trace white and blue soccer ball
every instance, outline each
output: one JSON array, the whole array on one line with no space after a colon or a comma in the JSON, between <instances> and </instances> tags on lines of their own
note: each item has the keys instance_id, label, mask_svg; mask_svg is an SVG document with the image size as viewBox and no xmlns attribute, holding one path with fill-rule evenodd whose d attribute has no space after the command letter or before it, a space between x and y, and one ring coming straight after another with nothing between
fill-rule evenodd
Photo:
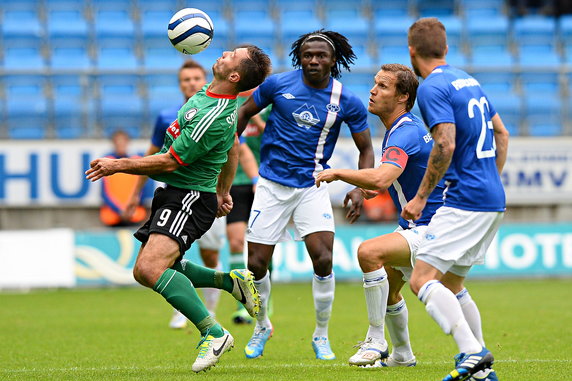
<instances>
[{"instance_id":1,"label":"white and blue soccer ball","mask_svg":"<svg viewBox=\"0 0 572 381\"><path fill-rule=\"evenodd\" d=\"M186 8L179 11L170 19L168 29L168 36L171 42L176 49L185 54L196 54L207 48L212 40L214 32L214 26L212 21L206 13L196 8Z\"/></svg>"}]
</instances>

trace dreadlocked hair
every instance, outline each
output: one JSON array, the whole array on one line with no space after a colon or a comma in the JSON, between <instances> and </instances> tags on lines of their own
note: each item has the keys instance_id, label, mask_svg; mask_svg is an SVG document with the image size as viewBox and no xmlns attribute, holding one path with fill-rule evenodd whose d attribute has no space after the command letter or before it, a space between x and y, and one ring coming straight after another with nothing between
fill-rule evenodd
<instances>
[{"instance_id":1,"label":"dreadlocked hair","mask_svg":"<svg viewBox=\"0 0 572 381\"><path fill-rule=\"evenodd\" d=\"M331 70L331 76L337 79L341 77L341 70L343 66L348 72L351 71L350 66L354 61L357 58L352 49L346 37L336 32L335 32L322 29L302 35L291 46L291 50L289 54L292 58L292 63L295 68L300 68L301 64L300 53L302 45L306 42L311 41L328 41L317 36L308 38L310 36L314 34L318 35L320 34L325 36L333 43L335 63Z\"/></svg>"}]
</instances>

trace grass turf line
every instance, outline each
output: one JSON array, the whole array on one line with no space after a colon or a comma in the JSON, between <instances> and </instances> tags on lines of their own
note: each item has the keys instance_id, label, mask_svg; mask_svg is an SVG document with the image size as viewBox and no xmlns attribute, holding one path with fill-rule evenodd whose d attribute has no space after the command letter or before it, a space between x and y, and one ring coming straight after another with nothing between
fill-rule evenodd
<instances>
[{"instance_id":1,"label":"grass turf line","mask_svg":"<svg viewBox=\"0 0 572 381\"><path fill-rule=\"evenodd\" d=\"M336 379L359 380L377 379L398 380L438 380L451 370L456 349L452 338L445 336L424 310L424 306L407 290L403 290L410 313L410 330L413 348L419 363L416 368L382 369L360 369L347 366L347 360L355 351L354 344L363 339L367 329L367 317L362 287L359 283L338 283L332 320L330 324L330 338L338 359L328 362L315 360L310 341L314 326L314 316L310 282L303 284L278 284L273 287L275 336L270 340L262 359L248 360L244 359L243 348L252 333L252 326L233 326L229 319L235 302L229 295L223 295L217 312L218 320L235 336L236 348L223 356L219 364L209 372L194 376L190 368L198 352L195 347L200 337L195 329L176 331L166 328L172 311L161 297L149 290L138 288L68 290L0 294L0 380L156 380L163 379L182 380L197 376L207 380L244 379L271 379L275 380ZM572 280L471 281L467 285L482 313L486 344L493 352L497 361L495 368L501 380L567 380L572 372L572 301L569 297Z\"/></svg>"}]
</instances>

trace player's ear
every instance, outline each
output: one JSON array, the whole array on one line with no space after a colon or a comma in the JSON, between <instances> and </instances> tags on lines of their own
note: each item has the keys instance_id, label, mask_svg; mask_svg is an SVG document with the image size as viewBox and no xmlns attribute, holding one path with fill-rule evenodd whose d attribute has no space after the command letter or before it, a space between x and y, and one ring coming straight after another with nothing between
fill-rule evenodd
<instances>
[{"instance_id":1,"label":"player's ear","mask_svg":"<svg viewBox=\"0 0 572 381\"><path fill-rule=\"evenodd\" d=\"M237 83L241 80L240 75L238 72L234 71L235 72L231 72L228 78L229 81L233 83Z\"/></svg>"},{"instance_id":2,"label":"player's ear","mask_svg":"<svg viewBox=\"0 0 572 381\"><path fill-rule=\"evenodd\" d=\"M400 103L406 104L409 98L409 94L400 94L398 99Z\"/></svg>"}]
</instances>

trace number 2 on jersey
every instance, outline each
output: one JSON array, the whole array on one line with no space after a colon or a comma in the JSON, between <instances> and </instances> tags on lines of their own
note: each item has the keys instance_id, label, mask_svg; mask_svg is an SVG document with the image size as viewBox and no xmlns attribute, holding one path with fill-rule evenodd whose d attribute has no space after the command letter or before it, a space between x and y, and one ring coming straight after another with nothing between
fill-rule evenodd
<instances>
[{"instance_id":1,"label":"number 2 on jersey","mask_svg":"<svg viewBox=\"0 0 572 381\"><path fill-rule=\"evenodd\" d=\"M486 158L495 157L495 152L496 148L495 141L493 135L492 145L491 149L483 150L484 146L488 129L493 130L493 125L491 121L486 119L485 114L485 105L487 109L486 111L489 111L489 106L487 101L484 96L478 100L474 98L470 99L468 103L468 114L470 118L475 118L475 114L474 110L476 106L480 112L482 122L481 129L477 144L476 151L477 158L480 159Z\"/></svg>"}]
</instances>

